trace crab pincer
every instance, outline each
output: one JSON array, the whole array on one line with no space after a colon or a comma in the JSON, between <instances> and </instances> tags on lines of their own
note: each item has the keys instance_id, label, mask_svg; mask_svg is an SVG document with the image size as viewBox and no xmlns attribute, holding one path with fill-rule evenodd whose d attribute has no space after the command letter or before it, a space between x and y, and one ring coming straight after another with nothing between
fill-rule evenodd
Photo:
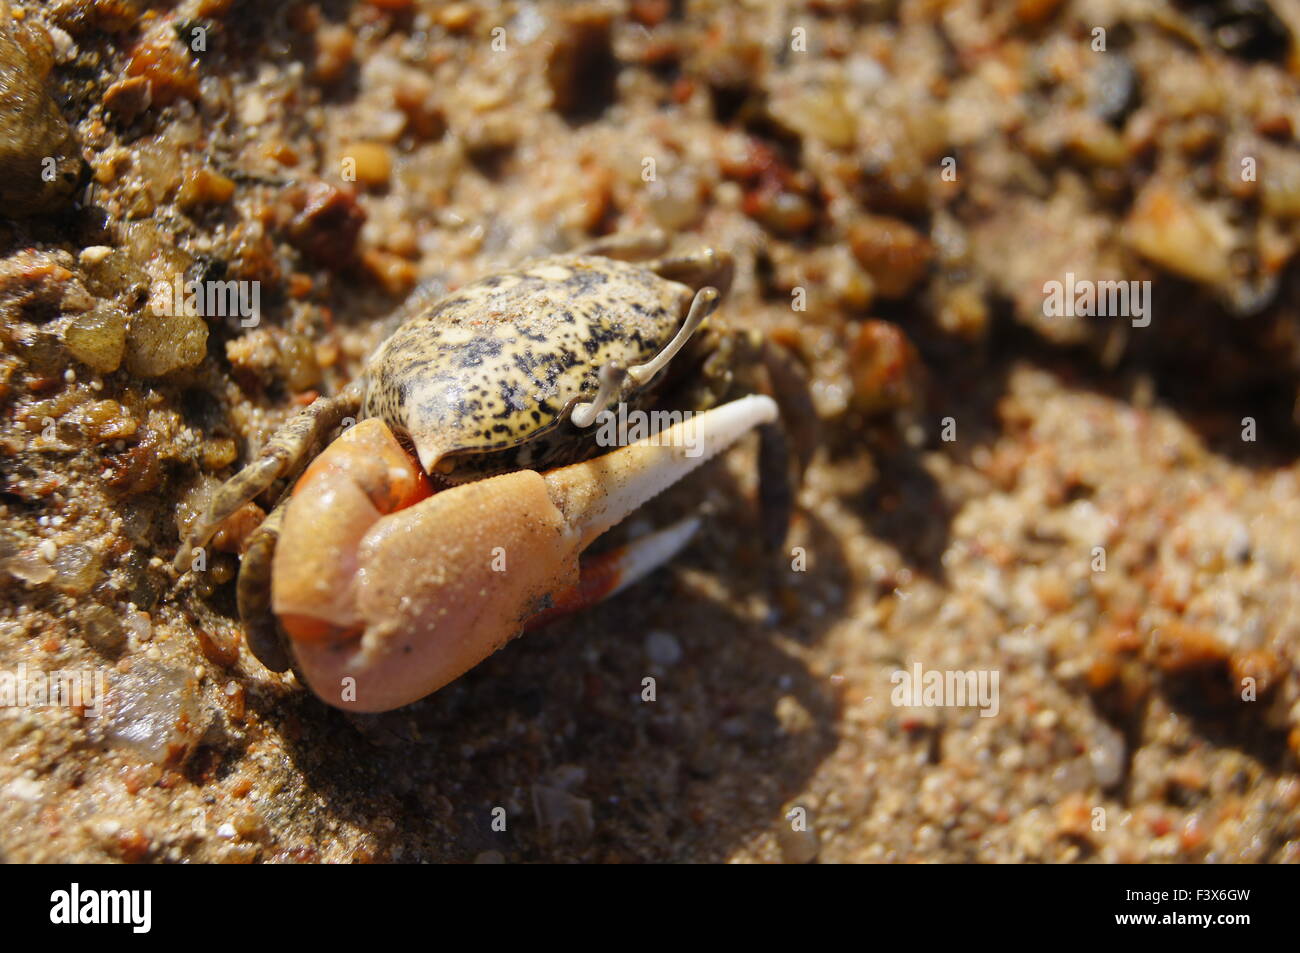
<instances>
[{"instance_id":1,"label":"crab pincer","mask_svg":"<svg viewBox=\"0 0 1300 953\"><path fill-rule=\"evenodd\" d=\"M271 608L289 639L297 671L319 697L339 707L362 712L384 711L416 701L463 674L534 622L602 599L671 558L689 538L698 521L689 519L583 564L578 556L605 531L749 431L777 420L777 404L767 396L753 394L687 419L660 434L586 461L543 472L523 469L434 492L423 469L380 420L370 417L348 430L308 466L284 512L272 566Z\"/></svg>"}]
</instances>

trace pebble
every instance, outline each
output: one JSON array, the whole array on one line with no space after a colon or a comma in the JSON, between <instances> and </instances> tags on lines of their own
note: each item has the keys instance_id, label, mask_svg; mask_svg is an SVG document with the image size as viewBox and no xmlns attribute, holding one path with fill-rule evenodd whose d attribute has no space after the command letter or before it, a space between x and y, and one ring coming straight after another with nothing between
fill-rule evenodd
<instances>
[{"instance_id":1,"label":"pebble","mask_svg":"<svg viewBox=\"0 0 1300 953\"><path fill-rule=\"evenodd\" d=\"M246 125L253 126L259 125L267 120L269 113L267 101L261 93L255 90L251 90L242 95L237 105L239 121Z\"/></svg>"},{"instance_id":2,"label":"pebble","mask_svg":"<svg viewBox=\"0 0 1300 953\"><path fill-rule=\"evenodd\" d=\"M535 783L531 789L533 810L539 827L545 829L552 838L560 838L565 832L581 841L588 840L594 831L594 822L592 812L592 803L589 799L578 797L556 787Z\"/></svg>"},{"instance_id":3,"label":"pebble","mask_svg":"<svg viewBox=\"0 0 1300 953\"><path fill-rule=\"evenodd\" d=\"M30 586L41 585L47 582L54 577L54 571L49 559L44 558L38 551L28 550L3 560L3 567L11 575Z\"/></svg>"},{"instance_id":4,"label":"pebble","mask_svg":"<svg viewBox=\"0 0 1300 953\"><path fill-rule=\"evenodd\" d=\"M84 265L96 265L102 263L112 254L113 248L103 245L92 245L85 248L80 252L79 257L80 262Z\"/></svg>"},{"instance_id":5,"label":"pebble","mask_svg":"<svg viewBox=\"0 0 1300 953\"><path fill-rule=\"evenodd\" d=\"M7 798L12 798L30 803L40 802L44 792L43 786L35 780L27 778L18 778L8 784L4 790Z\"/></svg>"},{"instance_id":6,"label":"pebble","mask_svg":"<svg viewBox=\"0 0 1300 953\"><path fill-rule=\"evenodd\" d=\"M155 763L161 763L184 753L202 734L196 692L191 678L187 673L160 665L148 664L137 658L128 672L116 674L112 680L106 737L112 746L131 751ZM157 652L152 649L145 657L150 658Z\"/></svg>"},{"instance_id":7,"label":"pebble","mask_svg":"<svg viewBox=\"0 0 1300 953\"><path fill-rule=\"evenodd\" d=\"M166 316L153 313L148 307L133 316L127 336L125 357L128 370L141 377L160 377L173 371L194 366L201 362L207 352L208 326L202 318L189 315Z\"/></svg>"},{"instance_id":8,"label":"pebble","mask_svg":"<svg viewBox=\"0 0 1300 953\"><path fill-rule=\"evenodd\" d=\"M653 630L645 637L645 654L651 663L667 668L676 665L683 658L683 651L679 642L672 634L662 630Z\"/></svg>"},{"instance_id":9,"label":"pebble","mask_svg":"<svg viewBox=\"0 0 1300 953\"><path fill-rule=\"evenodd\" d=\"M777 827L777 839L783 862L787 864L807 864L816 859L820 851L820 841L814 825L812 813L808 811L801 824L805 829L795 830L791 819L787 818Z\"/></svg>"},{"instance_id":10,"label":"pebble","mask_svg":"<svg viewBox=\"0 0 1300 953\"><path fill-rule=\"evenodd\" d=\"M1126 749L1124 738L1118 731L1105 722L1098 721L1094 727L1093 741L1088 753L1095 783L1103 790L1111 788L1120 781L1124 768Z\"/></svg>"},{"instance_id":11,"label":"pebble","mask_svg":"<svg viewBox=\"0 0 1300 953\"><path fill-rule=\"evenodd\" d=\"M127 632L112 609L104 605L92 604L82 610L78 632L84 641L103 655L112 658L118 656L127 645Z\"/></svg>"}]
</instances>

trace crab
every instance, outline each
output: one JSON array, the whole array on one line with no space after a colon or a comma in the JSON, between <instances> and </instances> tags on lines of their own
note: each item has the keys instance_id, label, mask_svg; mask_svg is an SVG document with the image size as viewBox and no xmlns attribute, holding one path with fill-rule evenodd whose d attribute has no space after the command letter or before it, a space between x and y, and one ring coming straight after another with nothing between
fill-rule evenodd
<instances>
[{"instance_id":1,"label":"crab","mask_svg":"<svg viewBox=\"0 0 1300 953\"><path fill-rule=\"evenodd\" d=\"M335 397L319 397L280 429L252 462L220 487L177 551L177 571L193 569L192 554L247 503L296 482L245 542L236 596L249 650L266 668L280 673L291 667L323 701L356 712L384 711L417 701L458 677L522 631L610 596L676 556L701 522L694 515L603 554L578 558L594 540L652 497L751 430L759 430L760 536L767 551L778 549L786 533L795 485L811 454L811 401L794 358L756 333L729 330L712 316L731 281L732 260L713 248L672 257L661 234L611 238L570 254L545 257L464 286L407 320L372 354L361 375ZM598 438L615 409L645 412L671 404L691 412L665 418L672 426L631 443ZM798 432L781 425L782 414L800 421Z\"/></svg>"}]
</instances>

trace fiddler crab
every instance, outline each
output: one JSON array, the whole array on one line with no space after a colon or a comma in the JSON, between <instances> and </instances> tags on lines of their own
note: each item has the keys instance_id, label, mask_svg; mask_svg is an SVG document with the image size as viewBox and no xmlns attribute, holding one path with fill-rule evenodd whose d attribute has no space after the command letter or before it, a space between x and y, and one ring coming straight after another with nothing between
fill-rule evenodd
<instances>
[{"instance_id":1,"label":"fiddler crab","mask_svg":"<svg viewBox=\"0 0 1300 953\"><path fill-rule=\"evenodd\" d=\"M796 483L813 450L810 437L779 425L780 410L809 427L813 418L804 378L791 357L756 333L730 332L710 318L731 281L732 259L714 250L669 257L661 234L611 238L571 254L541 258L457 289L401 325L371 356L362 375L336 396L318 398L276 432L256 459L221 486L184 540L175 559L178 573L191 569L191 554L247 503L297 477L296 483L245 542L236 596L250 651L267 668L281 673L291 667L321 699L343 709L376 713L412 703L457 678L525 629L607 598L674 557L700 525L692 516L606 553L578 560L597 537L753 428L759 430L760 533L769 552L784 540ZM607 451L595 434L616 406L645 411L669 403L691 410L664 431Z\"/></svg>"}]
</instances>

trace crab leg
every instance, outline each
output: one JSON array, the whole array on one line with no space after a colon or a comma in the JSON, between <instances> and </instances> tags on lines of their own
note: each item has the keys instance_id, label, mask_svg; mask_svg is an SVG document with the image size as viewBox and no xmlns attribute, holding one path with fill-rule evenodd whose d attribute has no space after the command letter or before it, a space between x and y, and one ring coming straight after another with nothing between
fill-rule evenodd
<instances>
[{"instance_id":1,"label":"crab leg","mask_svg":"<svg viewBox=\"0 0 1300 953\"><path fill-rule=\"evenodd\" d=\"M383 424L369 419L351 429L314 462L301 479L286 510L272 569L272 607L291 639L300 674L323 700L356 711L383 711L413 702L445 685L509 641L538 613L583 600L578 556L599 535L750 430L776 419L777 407L768 397L752 396L713 409L650 438L589 461L548 472L517 471L429 495L425 476ZM685 525L613 557L618 581L626 582L663 561L684 541Z\"/></svg>"},{"instance_id":2,"label":"crab leg","mask_svg":"<svg viewBox=\"0 0 1300 953\"><path fill-rule=\"evenodd\" d=\"M358 413L362 395L361 382L355 382L334 398L320 397L289 420L273 435L258 458L220 488L212 500L207 511L195 524L179 548L174 561L174 569L183 573L189 566L193 549L205 546L222 521L283 477L291 477L312 446L348 417Z\"/></svg>"}]
</instances>

